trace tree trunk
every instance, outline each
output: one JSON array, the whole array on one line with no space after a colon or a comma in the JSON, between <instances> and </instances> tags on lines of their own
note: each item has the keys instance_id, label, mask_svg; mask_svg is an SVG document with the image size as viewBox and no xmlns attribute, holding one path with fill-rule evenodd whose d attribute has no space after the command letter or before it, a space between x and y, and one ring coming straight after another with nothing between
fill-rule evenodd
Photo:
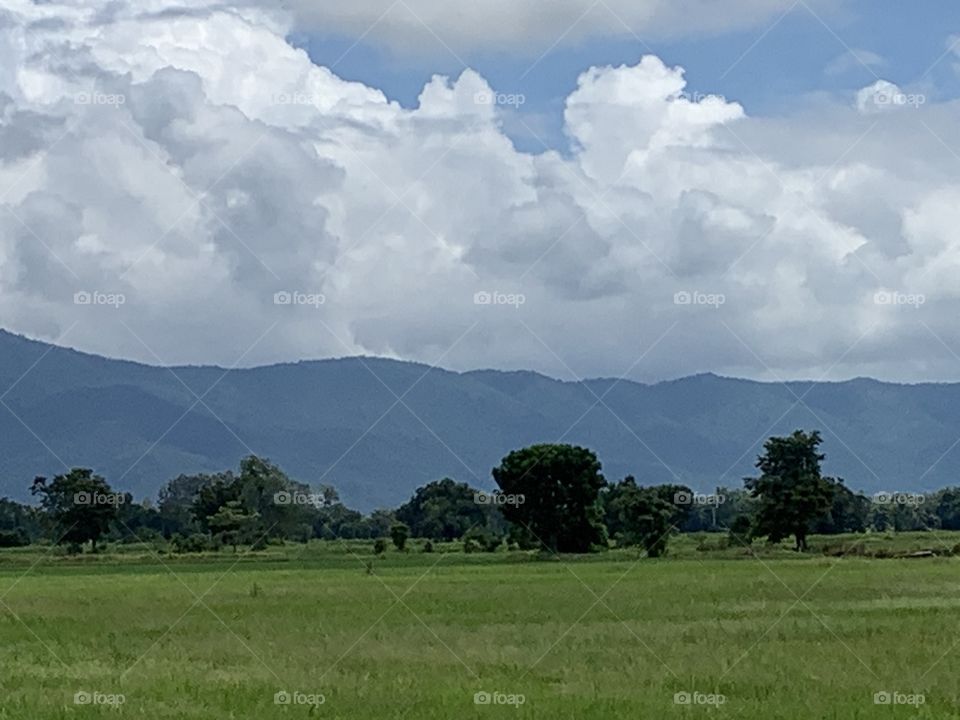
<instances>
[{"instance_id":1,"label":"tree trunk","mask_svg":"<svg viewBox=\"0 0 960 720\"><path fill-rule=\"evenodd\" d=\"M799 532L795 533L796 545L795 550L798 552L805 552L808 548L806 536L806 533Z\"/></svg>"}]
</instances>

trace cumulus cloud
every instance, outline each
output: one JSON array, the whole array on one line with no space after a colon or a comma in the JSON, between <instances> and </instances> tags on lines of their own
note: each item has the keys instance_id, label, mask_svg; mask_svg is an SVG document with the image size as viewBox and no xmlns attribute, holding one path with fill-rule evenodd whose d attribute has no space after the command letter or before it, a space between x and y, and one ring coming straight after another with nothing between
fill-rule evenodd
<instances>
[{"instance_id":1,"label":"cumulus cloud","mask_svg":"<svg viewBox=\"0 0 960 720\"><path fill-rule=\"evenodd\" d=\"M955 377L956 362L939 340L960 351L956 324L958 263L956 158L944 149L958 118L955 104L894 106L911 112L875 112L877 92L903 93L889 83L862 90L854 108L839 102L797 117L757 118L731 99L686 93L683 70L646 55L634 65L585 69L563 107L569 149L520 153L503 131L501 108L487 100L496 89L474 71L429 80L414 108L403 108L375 88L343 80L286 42L289 27L260 7L195 3L189 11L155 0L129 5L82 0L36 4L20 0L8 3L0 27L0 312L8 329L96 352L151 362L250 364L362 353L406 358L455 367L531 368L560 376L621 374L651 379L705 370L762 377L872 374L890 378Z\"/></svg>"}]
</instances>

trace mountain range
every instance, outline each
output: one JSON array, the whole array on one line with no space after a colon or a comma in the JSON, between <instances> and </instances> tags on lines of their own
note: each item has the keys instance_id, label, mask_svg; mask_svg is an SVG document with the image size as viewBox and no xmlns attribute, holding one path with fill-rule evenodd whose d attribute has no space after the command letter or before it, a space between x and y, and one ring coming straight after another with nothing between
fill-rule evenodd
<instances>
[{"instance_id":1,"label":"mountain range","mask_svg":"<svg viewBox=\"0 0 960 720\"><path fill-rule=\"evenodd\" d=\"M0 330L0 495L26 500L33 476L58 474L68 467L92 467L116 488L132 491L137 498L153 497L164 482L178 474L236 468L242 456L253 453L270 458L298 481L336 486L346 504L363 510L400 504L420 485L447 475L480 487L492 487L490 470L509 450L540 442L567 442L595 449L609 480L632 474L642 483L680 482L699 490L741 486L768 436L798 429L819 429L824 437L825 472L844 478L850 488L871 492L882 490L926 491L957 482L960 472L960 384L936 383L905 385L860 378L842 382L760 382L705 374L651 384L613 379L562 381L533 372L480 370L460 373L411 362L362 357L299 362L246 369L193 366L164 368L97 356L32 340Z\"/></svg>"}]
</instances>

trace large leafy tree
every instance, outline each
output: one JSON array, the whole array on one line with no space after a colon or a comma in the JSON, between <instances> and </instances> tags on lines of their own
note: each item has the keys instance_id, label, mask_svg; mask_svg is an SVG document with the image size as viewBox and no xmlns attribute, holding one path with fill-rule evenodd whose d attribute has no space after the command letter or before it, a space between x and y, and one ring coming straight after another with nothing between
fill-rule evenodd
<instances>
[{"instance_id":1,"label":"large leafy tree","mask_svg":"<svg viewBox=\"0 0 960 720\"><path fill-rule=\"evenodd\" d=\"M759 477L745 478L745 485L756 502L754 535L767 537L771 542L778 542L786 537L794 536L796 551L807 550L807 537L813 525L831 510L838 484L837 480L822 476L821 464L825 456L818 451L823 438L818 431L806 432L798 430L786 437L772 437L765 442L763 455L758 458L756 466L761 473Z\"/></svg>"},{"instance_id":2,"label":"large leafy tree","mask_svg":"<svg viewBox=\"0 0 960 720\"><path fill-rule=\"evenodd\" d=\"M163 534L168 537L174 533L184 533L195 532L201 529L194 506L202 489L218 483L222 486L229 485L234 478L230 472L214 475L206 474L186 475L182 474L166 483L159 492L157 509L161 520ZM216 512L216 507L210 507L203 517Z\"/></svg>"},{"instance_id":3,"label":"large leafy tree","mask_svg":"<svg viewBox=\"0 0 960 720\"><path fill-rule=\"evenodd\" d=\"M861 494L856 494L843 485L838 481L834 488L834 495L829 512L817 522L815 529L817 533L830 534L853 532L865 532L870 521L871 503L870 499Z\"/></svg>"},{"instance_id":4,"label":"large leafy tree","mask_svg":"<svg viewBox=\"0 0 960 720\"><path fill-rule=\"evenodd\" d=\"M92 551L96 552L98 539L107 533L116 517L120 496L113 492L106 480L89 469L75 468L68 473L57 476L51 481L39 476L34 480L31 490L32 494L40 497L40 506L50 522L54 536L58 543L79 546L89 541Z\"/></svg>"},{"instance_id":5,"label":"large leafy tree","mask_svg":"<svg viewBox=\"0 0 960 720\"><path fill-rule=\"evenodd\" d=\"M616 541L623 546L642 545L650 557L657 557L665 554L669 537L676 524L684 519L688 506L678 506L674 501L676 492L690 492L681 486L639 487L632 476L628 476L625 480L611 489L608 496L607 513L611 529L615 529Z\"/></svg>"},{"instance_id":6,"label":"large leafy tree","mask_svg":"<svg viewBox=\"0 0 960 720\"><path fill-rule=\"evenodd\" d=\"M586 448L560 444L541 444L510 452L492 472L495 480L504 494L514 501L502 505L502 512L507 519L524 527L552 552L583 553L606 544L606 530L604 526L600 492L606 485L599 461L594 453Z\"/></svg>"},{"instance_id":7,"label":"large leafy tree","mask_svg":"<svg viewBox=\"0 0 960 720\"><path fill-rule=\"evenodd\" d=\"M412 498L395 511L397 519L409 526L412 536L448 541L463 537L466 532L472 528L486 524L486 510L476 502L476 491L466 483L458 483L448 477L418 488Z\"/></svg>"}]
</instances>

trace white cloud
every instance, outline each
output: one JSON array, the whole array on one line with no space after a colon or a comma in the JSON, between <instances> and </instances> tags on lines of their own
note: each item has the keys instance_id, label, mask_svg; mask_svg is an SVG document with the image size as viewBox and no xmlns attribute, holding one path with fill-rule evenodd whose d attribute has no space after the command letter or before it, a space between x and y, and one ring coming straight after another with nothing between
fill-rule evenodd
<instances>
[{"instance_id":1,"label":"white cloud","mask_svg":"<svg viewBox=\"0 0 960 720\"><path fill-rule=\"evenodd\" d=\"M956 159L943 148L957 122L956 105L926 105L870 117L878 91L902 92L889 82L862 90L856 107L824 106L807 116L761 119L720 96L687 97L683 72L649 55L631 66L585 70L564 107L571 152L519 153L501 130L501 109L483 100L493 89L475 71L430 80L414 109L404 109L374 88L342 80L285 42L286 28L256 9L222 7L164 14L161 0L104 15L102 2L68 3L11 3L0 31L0 313L9 329L71 344L91 351L155 362L254 363L357 353L397 356L456 367L526 367L554 374L619 375L666 332L666 338L632 371L635 377L662 377L704 370L759 376L877 375L895 378L956 377L956 363L922 323L960 351L955 279L958 264ZM74 292L123 293L120 309L73 304ZM875 302L877 291L925 296L923 307ZM525 296L523 305L473 303L477 291ZM274 304L280 291L300 292L300 302Z\"/></svg>"}]
</instances>

